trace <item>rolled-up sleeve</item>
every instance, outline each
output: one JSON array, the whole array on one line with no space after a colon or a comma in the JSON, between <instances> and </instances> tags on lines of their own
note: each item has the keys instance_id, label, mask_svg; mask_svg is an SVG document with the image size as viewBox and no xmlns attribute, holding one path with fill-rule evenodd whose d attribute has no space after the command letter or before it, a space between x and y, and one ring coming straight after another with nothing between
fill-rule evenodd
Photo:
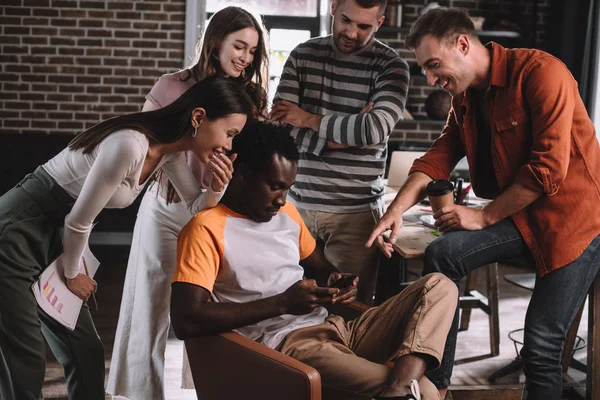
<instances>
[{"instance_id":1,"label":"rolled-up sleeve","mask_svg":"<svg viewBox=\"0 0 600 400\"><path fill-rule=\"evenodd\" d=\"M540 191L549 196L556 194L566 176L570 160L570 152L573 138L571 132L576 101L580 101L576 81L563 63L552 56L547 56L536 60L529 65L524 89L526 100L530 109L533 142L529 161L520 169L515 178L516 182L533 191Z\"/></svg>"}]
</instances>

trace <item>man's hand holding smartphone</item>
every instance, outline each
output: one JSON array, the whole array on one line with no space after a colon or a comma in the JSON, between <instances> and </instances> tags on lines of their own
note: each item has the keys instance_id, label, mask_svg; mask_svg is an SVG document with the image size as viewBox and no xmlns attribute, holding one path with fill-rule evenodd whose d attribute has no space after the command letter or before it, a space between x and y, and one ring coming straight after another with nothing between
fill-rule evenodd
<instances>
[{"instance_id":1,"label":"man's hand holding smartphone","mask_svg":"<svg viewBox=\"0 0 600 400\"><path fill-rule=\"evenodd\" d=\"M332 303L350 304L356 300L357 286L359 280L358 276L347 273L334 272L329 276L328 283L328 287L333 288L337 288L339 289L338 293L334 294L332 299Z\"/></svg>"}]
</instances>

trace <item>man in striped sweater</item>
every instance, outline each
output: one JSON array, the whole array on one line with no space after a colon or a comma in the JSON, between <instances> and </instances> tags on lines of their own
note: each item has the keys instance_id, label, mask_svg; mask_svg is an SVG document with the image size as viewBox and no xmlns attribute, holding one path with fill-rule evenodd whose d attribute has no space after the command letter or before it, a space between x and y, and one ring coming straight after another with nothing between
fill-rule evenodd
<instances>
[{"instance_id":1,"label":"man in striped sweater","mask_svg":"<svg viewBox=\"0 0 600 400\"><path fill-rule=\"evenodd\" d=\"M376 222L382 214L384 187L383 180L389 135L402 115L407 95L409 80L408 64L396 52L373 37L383 21L387 0L333 0L331 5L332 35L310 39L295 48L286 61L271 113L271 119L288 125L301 153L296 182L288 193L313 235L324 243L326 257L341 271L354 273L360 277L358 300L372 305L377 273L377 249L363 246Z\"/></svg>"}]
</instances>

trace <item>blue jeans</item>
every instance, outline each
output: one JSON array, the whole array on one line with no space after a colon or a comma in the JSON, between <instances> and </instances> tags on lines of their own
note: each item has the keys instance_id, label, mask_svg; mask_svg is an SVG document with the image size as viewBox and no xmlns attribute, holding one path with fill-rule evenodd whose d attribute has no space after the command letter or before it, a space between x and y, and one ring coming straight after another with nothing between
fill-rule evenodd
<instances>
[{"instance_id":1,"label":"blue jeans","mask_svg":"<svg viewBox=\"0 0 600 400\"><path fill-rule=\"evenodd\" d=\"M560 399L562 391L562 377L561 356L567 332L593 281L600 267L600 237L599 235L575 261L536 280L536 284L528 307L525 324L524 345L521 351L526 377L523 399ZM509 217L485 229L477 231L455 231L444 234L429 245L425 253L423 274L442 272L458 285L460 279L475 269L493 262L503 262L512 264L534 266L534 260L520 233ZM441 366L426 375L438 388L449 387L453 367L459 318L457 308L451 329L449 333Z\"/></svg>"}]
</instances>

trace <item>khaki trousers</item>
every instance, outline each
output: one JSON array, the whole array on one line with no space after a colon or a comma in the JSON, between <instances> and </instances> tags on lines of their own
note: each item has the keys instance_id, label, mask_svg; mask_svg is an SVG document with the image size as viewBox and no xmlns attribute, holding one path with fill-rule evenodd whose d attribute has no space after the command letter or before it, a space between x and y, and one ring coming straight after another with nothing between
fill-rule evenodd
<instances>
[{"instance_id":1,"label":"khaki trousers","mask_svg":"<svg viewBox=\"0 0 600 400\"><path fill-rule=\"evenodd\" d=\"M324 241L324 253L327 259L341 271L357 275L359 279L357 300L368 305L372 305L376 287L378 263L378 250L376 245L366 249L365 244L376 223L380 216L379 210L356 213L334 213L297 209L314 238Z\"/></svg>"},{"instance_id":2,"label":"khaki trousers","mask_svg":"<svg viewBox=\"0 0 600 400\"><path fill-rule=\"evenodd\" d=\"M386 365L405 355L413 354L423 355L428 363L428 370L439 368L448 334L457 304L458 294L457 286L442 274L434 273L419 279L404 290L381 305L368 310L355 320L345 322L341 317L332 315L322 324L293 331L289 333L276 349L281 352L317 369L321 376L323 385L337 387L371 396L379 395L388 386L392 368ZM423 399L439 399L439 394L435 386L424 376L419 382Z\"/></svg>"}]
</instances>

